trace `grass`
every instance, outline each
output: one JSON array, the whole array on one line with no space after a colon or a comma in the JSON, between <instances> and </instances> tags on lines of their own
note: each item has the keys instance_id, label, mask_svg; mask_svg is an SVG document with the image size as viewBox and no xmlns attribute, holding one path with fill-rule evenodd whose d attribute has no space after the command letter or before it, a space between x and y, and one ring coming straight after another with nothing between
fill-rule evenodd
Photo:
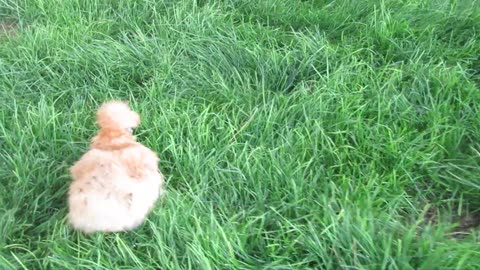
<instances>
[{"instance_id":1,"label":"grass","mask_svg":"<svg viewBox=\"0 0 480 270\"><path fill-rule=\"evenodd\" d=\"M0 210L0 269L480 269L480 230L461 224L480 215L480 2L476 0L331 1L253 0L194 1L112 0L106 1L0 0L0 13L4 31L0 31ZM95 132L94 110L104 99L127 99L144 118L137 138L162 156L160 166L167 178L168 193L141 227L133 232L85 236L70 229L66 222L66 193L70 180L67 169L88 147L88 142Z\"/></svg>"}]
</instances>

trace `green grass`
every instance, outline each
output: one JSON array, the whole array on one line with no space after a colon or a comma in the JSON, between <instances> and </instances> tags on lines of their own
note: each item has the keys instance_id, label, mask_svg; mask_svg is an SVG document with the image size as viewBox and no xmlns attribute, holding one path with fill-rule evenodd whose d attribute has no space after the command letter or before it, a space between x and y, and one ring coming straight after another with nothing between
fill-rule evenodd
<instances>
[{"instance_id":1,"label":"green grass","mask_svg":"<svg viewBox=\"0 0 480 270\"><path fill-rule=\"evenodd\" d=\"M476 0L331 1L255 0L192 1L114 0L97 1L0 0L1 22L16 25L16 30L0 34L0 269L480 269L480 230L465 231L465 237L452 237L459 216L478 216L480 207L480 2ZM66 223L66 193L70 180L67 168L87 150L89 139L95 134L94 111L100 102L114 98L128 100L144 118L137 138L161 155L161 169L167 177L168 195L160 202L143 226L133 232L85 236L72 230Z\"/></svg>"}]
</instances>

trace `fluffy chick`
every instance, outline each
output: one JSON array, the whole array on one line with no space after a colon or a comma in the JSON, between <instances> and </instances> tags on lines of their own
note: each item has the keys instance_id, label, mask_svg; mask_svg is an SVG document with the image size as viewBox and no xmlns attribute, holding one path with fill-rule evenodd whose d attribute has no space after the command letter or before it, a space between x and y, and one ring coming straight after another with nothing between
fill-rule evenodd
<instances>
[{"instance_id":1,"label":"fluffy chick","mask_svg":"<svg viewBox=\"0 0 480 270\"><path fill-rule=\"evenodd\" d=\"M108 232L116 232L134 229L142 223L154 205L156 201L164 192L164 178L158 168L158 158L156 153L136 141L131 131L140 124L140 116L128 107L127 103L118 101L111 101L103 104L97 111L97 123L100 128L99 133L92 140L91 149L80 158L70 169L73 180L70 186L68 200L69 211L68 220L75 229L88 233L99 231Z\"/></svg>"}]
</instances>

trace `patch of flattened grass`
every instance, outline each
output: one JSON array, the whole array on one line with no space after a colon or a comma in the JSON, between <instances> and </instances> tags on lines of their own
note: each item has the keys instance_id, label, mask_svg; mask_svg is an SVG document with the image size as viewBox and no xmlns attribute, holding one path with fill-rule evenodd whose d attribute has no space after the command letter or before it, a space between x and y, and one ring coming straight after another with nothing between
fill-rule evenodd
<instances>
[{"instance_id":1,"label":"patch of flattened grass","mask_svg":"<svg viewBox=\"0 0 480 270\"><path fill-rule=\"evenodd\" d=\"M13 36L17 35L19 29L18 25L15 21L11 20L4 20L0 21L0 39L3 35L3 37L8 36Z\"/></svg>"}]
</instances>

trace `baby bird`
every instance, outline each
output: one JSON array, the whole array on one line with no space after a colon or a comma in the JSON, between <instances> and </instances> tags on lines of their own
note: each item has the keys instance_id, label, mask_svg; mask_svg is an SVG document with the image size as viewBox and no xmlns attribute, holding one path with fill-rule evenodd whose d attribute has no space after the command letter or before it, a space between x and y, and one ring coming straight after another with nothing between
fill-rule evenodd
<instances>
[{"instance_id":1,"label":"baby bird","mask_svg":"<svg viewBox=\"0 0 480 270\"><path fill-rule=\"evenodd\" d=\"M142 224L158 198L164 193L164 178L158 168L158 158L157 154L137 141L131 131L140 124L140 116L130 109L127 103L119 101L111 101L103 104L97 111L97 123L100 128L99 132L92 140L90 150L81 157L69 170L74 181L70 185L68 200L69 211L68 216L69 223L76 229L88 234L99 231L104 232L116 232L134 229Z\"/></svg>"}]
</instances>

